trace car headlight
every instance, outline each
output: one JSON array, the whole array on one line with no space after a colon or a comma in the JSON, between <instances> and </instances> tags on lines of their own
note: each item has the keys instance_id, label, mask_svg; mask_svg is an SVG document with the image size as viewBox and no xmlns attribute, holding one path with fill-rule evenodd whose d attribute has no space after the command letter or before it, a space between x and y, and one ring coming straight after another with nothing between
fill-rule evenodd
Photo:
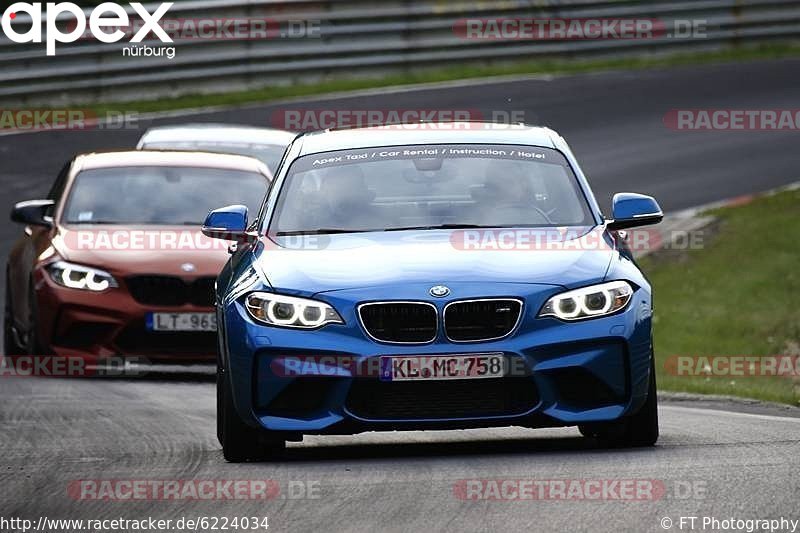
<instances>
[{"instance_id":1,"label":"car headlight","mask_svg":"<svg viewBox=\"0 0 800 533\"><path fill-rule=\"evenodd\" d=\"M62 261L57 261L48 265L47 270L52 280L59 285L69 288L87 290L95 292L100 292L112 287L119 287L113 276L107 272L98 269Z\"/></svg>"},{"instance_id":2,"label":"car headlight","mask_svg":"<svg viewBox=\"0 0 800 533\"><path fill-rule=\"evenodd\" d=\"M554 296L547 301L539 313L539 317L553 316L562 320L571 321L581 320L610 315L625 308L629 302L633 293L631 285L624 281L615 281L569 291Z\"/></svg>"},{"instance_id":3,"label":"car headlight","mask_svg":"<svg viewBox=\"0 0 800 533\"><path fill-rule=\"evenodd\" d=\"M268 325L312 329L331 323L343 324L344 322L335 309L326 303L315 300L262 292L254 292L246 297L246 309L254 319Z\"/></svg>"}]
</instances>

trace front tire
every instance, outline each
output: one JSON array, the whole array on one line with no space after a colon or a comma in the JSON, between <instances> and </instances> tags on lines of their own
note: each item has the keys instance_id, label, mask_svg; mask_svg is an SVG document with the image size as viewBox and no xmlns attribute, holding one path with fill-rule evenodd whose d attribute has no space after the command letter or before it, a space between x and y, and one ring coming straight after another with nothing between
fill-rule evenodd
<instances>
[{"instance_id":1,"label":"front tire","mask_svg":"<svg viewBox=\"0 0 800 533\"><path fill-rule=\"evenodd\" d=\"M219 368L217 374L217 434L223 449L223 455L228 462L235 462L262 461L277 457L285 449L285 440L278 438L270 432L253 428L242 421L234 405L229 377Z\"/></svg>"},{"instance_id":2,"label":"front tire","mask_svg":"<svg viewBox=\"0 0 800 533\"><path fill-rule=\"evenodd\" d=\"M3 353L7 356L16 356L25 355L26 349L17 342L17 336L14 331L14 320L13 305L10 292L9 279L7 275L6 280L5 298L4 315L4 334Z\"/></svg>"},{"instance_id":3,"label":"front tire","mask_svg":"<svg viewBox=\"0 0 800 533\"><path fill-rule=\"evenodd\" d=\"M621 447L647 447L652 446L657 442L659 434L655 364L651 363L651 367L647 398L644 404L636 414L618 422L603 424L580 425L579 430L584 436L597 439L606 444Z\"/></svg>"},{"instance_id":4,"label":"front tire","mask_svg":"<svg viewBox=\"0 0 800 533\"><path fill-rule=\"evenodd\" d=\"M31 280L31 288L29 294L29 306L30 310L29 323L29 330L26 337L26 354L33 356L42 356L49 355L49 350L45 348L44 344L41 339L39 331L39 319L38 306L36 297L36 293L33 288L33 283Z\"/></svg>"}]
</instances>

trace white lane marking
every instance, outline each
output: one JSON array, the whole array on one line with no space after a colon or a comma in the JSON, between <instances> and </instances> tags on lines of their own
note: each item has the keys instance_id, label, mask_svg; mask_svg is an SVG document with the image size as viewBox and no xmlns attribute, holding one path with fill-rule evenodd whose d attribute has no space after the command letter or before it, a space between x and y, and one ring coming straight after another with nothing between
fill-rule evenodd
<instances>
[{"instance_id":1,"label":"white lane marking","mask_svg":"<svg viewBox=\"0 0 800 533\"><path fill-rule=\"evenodd\" d=\"M697 407L689 407L668 405L664 405L659 409L667 410L688 412L698 414L723 415L733 417L747 418L774 421L800 423L800 418L785 416L766 415L754 413L744 413L717 409L713 409Z\"/></svg>"}]
</instances>

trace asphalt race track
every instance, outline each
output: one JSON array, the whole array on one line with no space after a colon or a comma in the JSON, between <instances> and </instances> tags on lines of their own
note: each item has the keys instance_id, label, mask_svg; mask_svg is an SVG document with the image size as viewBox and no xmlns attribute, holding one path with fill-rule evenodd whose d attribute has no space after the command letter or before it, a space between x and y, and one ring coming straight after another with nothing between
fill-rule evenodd
<instances>
[{"instance_id":1,"label":"asphalt race track","mask_svg":"<svg viewBox=\"0 0 800 533\"><path fill-rule=\"evenodd\" d=\"M654 449L608 450L580 437L576 429L530 430L516 429L394 433L304 439L304 443L291 443L284 462L233 465L225 463L214 433L214 389L210 379L187 372L127 379L0 378L0 517L114 519L268 516L271 530L449 531L678 531L680 516L750 519L800 519L796 498L800 491L800 418L793 410L722 403L684 402L661 404L661 440ZM275 109L464 109L524 111L527 121L554 127L570 141L604 208L615 191L631 190L655 195L667 212L766 189L800 180L800 132L677 132L664 127L663 118L670 109L798 109L800 59L741 65L706 66L624 73L619 72L503 82L283 104L158 120L163 123L215 120L267 126ZM43 196L63 163L76 152L132 147L147 123L137 130L46 132L0 136L0 211L7 212L14 202ZM76 495L76 482L101 480L270 480L280 489L265 500L164 500L107 501ZM635 502L624 498L498 501L464 499L462 488L468 480L646 480L663 489ZM0 258L4 259L20 228L8 223L0 226Z\"/></svg>"},{"instance_id":2,"label":"asphalt race track","mask_svg":"<svg viewBox=\"0 0 800 533\"><path fill-rule=\"evenodd\" d=\"M660 531L663 517L704 516L747 518L798 518L800 419L671 406L661 409L661 439L656 449L613 450L597 448L572 429L544 430L513 429L371 434L342 437L308 438L301 444L291 444L283 463L227 465L214 436L214 402L211 384L162 381L69 380L17 378L3 382L0 495L4 515L36 520L43 514L50 518L170 518L209 516L269 516L270 531ZM665 492L647 500L481 501L459 499L456 487L466 479L521 479L545 480L647 479L663 486ZM271 500L157 501L98 501L67 490L79 480L273 480L281 489ZM299 497L311 490L313 499Z\"/></svg>"}]
</instances>

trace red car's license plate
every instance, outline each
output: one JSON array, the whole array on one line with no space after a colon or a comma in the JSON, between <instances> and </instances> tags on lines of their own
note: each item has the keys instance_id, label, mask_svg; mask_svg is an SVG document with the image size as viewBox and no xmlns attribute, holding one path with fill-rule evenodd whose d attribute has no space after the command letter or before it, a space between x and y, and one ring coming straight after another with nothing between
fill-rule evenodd
<instances>
[{"instance_id":1,"label":"red car's license plate","mask_svg":"<svg viewBox=\"0 0 800 533\"><path fill-rule=\"evenodd\" d=\"M203 331L212 332L217 330L216 317L215 313L160 313L154 312L147 315L147 329L154 331Z\"/></svg>"}]
</instances>

